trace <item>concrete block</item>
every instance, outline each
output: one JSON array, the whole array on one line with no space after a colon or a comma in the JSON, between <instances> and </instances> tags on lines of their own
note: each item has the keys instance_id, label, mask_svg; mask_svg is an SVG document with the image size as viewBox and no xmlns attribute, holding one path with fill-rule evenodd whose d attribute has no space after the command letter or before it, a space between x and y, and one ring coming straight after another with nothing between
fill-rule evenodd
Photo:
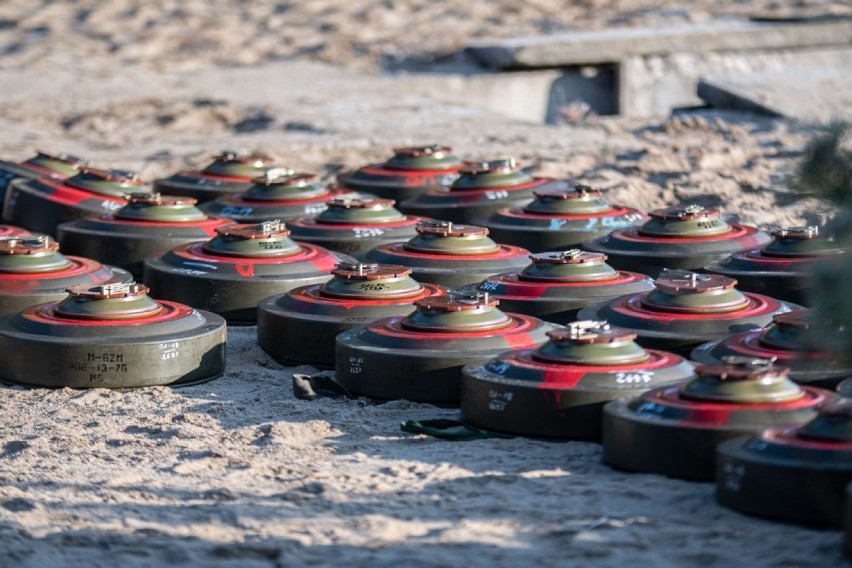
<instances>
[{"instance_id":1,"label":"concrete block","mask_svg":"<svg viewBox=\"0 0 852 568\"><path fill-rule=\"evenodd\" d=\"M684 52L675 54L638 56L625 58L619 67L618 96L620 114L633 117L643 117L669 114L673 108L705 104L705 97L700 97L696 90L701 77L735 76L746 77L765 73L769 75L828 68L845 69L847 75L852 75L852 47L838 48L797 50L774 50L710 52L706 53ZM808 84L817 89L818 83L805 83L797 93L809 99Z\"/></svg>"},{"instance_id":2,"label":"concrete block","mask_svg":"<svg viewBox=\"0 0 852 568\"><path fill-rule=\"evenodd\" d=\"M559 69L466 75L428 75L420 78L428 81L431 94L436 99L459 103L474 104L511 118L528 122L554 124L569 121L565 114L570 112L575 105L581 105L589 111L599 115L610 115L618 113L618 103L616 93L616 70L609 65L598 68L587 68Z\"/></svg>"},{"instance_id":3,"label":"concrete block","mask_svg":"<svg viewBox=\"0 0 852 568\"><path fill-rule=\"evenodd\" d=\"M706 52L793 49L852 45L852 19L832 19L784 21L780 22L770 21L719 20L698 24L639 28L609 29L517 38L476 40L466 45L466 51L486 66L498 69L517 68L542 68L620 62L629 57L657 55L662 56L686 52Z\"/></svg>"},{"instance_id":4,"label":"concrete block","mask_svg":"<svg viewBox=\"0 0 852 568\"><path fill-rule=\"evenodd\" d=\"M714 107L744 109L772 115L780 115L809 122L828 122L834 120L852 120L852 60L845 68L818 68L703 77L698 84L698 96Z\"/></svg>"}]
</instances>

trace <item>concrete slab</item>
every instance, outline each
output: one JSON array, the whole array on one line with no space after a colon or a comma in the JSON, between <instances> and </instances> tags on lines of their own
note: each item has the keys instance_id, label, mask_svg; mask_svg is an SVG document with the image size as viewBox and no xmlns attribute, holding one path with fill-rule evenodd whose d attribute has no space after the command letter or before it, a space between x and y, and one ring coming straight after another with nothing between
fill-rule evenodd
<instances>
[{"instance_id":1,"label":"concrete slab","mask_svg":"<svg viewBox=\"0 0 852 568\"><path fill-rule=\"evenodd\" d=\"M598 115L612 115L618 113L618 102L616 94L616 70L611 66L601 66L596 68L555 69L467 75L441 74L417 75L418 79L430 86L429 94L436 99L455 103L481 106L489 111L518 120L535 123L559 124L571 121L566 114L579 105Z\"/></svg>"},{"instance_id":2,"label":"concrete slab","mask_svg":"<svg viewBox=\"0 0 852 568\"><path fill-rule=\"evenodd\" d=\"M697 94L698 82L701 77L743 76L783 73L802 70L834 68L852 70L852 47L839 48L823 48L776 50L732 51L703 53L689 52L667 55L638 56L626 58L619 66L619 113L625 116L640 117L669 114L673 108L694 106L706 103Z\"/></svg>"},{"instance_id":3,"label":"concrete slab","mask_svg":"<svg viewBox=\"0 0 852 568\"><path fill-rule=\"evenodd\" d=\"M852 19L835 18L776 22L769 21L720 20L697 24L647 28L611 29L516 38L477 40L466 45L466 51L486 66L499 69L516 68L539 68L606 63L616 63L633 56L661 55L691 52L737 51L845 46L852 44Z\"/></svg>"},{"instance_id":4,"label":"concrete slab","mask_svg":"<svg viewBox=\"0 0 852 568\"><path fill-rule=\"evenodd\" d=\"M714 107L750 110L771 115L780 115L808 122L816 121L823 122L840 119L852 120L852 58L849 66L842 68L806 69L703 77L698 84L698 96Z\"/></svg>"}]
</instances>

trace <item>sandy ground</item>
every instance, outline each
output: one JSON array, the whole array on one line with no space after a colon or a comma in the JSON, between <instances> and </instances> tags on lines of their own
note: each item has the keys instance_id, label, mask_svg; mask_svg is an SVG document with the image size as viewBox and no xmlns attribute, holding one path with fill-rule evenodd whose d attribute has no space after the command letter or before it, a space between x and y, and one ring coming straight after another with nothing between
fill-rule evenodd
<instances>
[{"instance_id":1,"label":"sandy ground","mask_svg":"<svg viewBox=\"0 0 852 568\"><path fill-rule=\"evenodd\" d=\"M216 382L180 389L157 388L128 391L0 389L0 566L281 566L346 562L358 565L683 565L824 566L841 564L840 535L744 517L715 505L712 485L616 472L600 464L600 446L587 443L553 443L518 439L452 443L402 435L397 424L407 418L455 417L454 411L405 402L372 405L364 401L322 400L307 403L293 398L289 376L310 367L285 368L260 351L252 327L230 329L228 373ZM438 142L453 145L461 157L484 158L513 155L547 175L575 177L609 190L608 199L645 209L683 201L723 207L731 220L786 225L823 222L831 209L784 188L811 130L808 126L736 112L710 112L641 122L597 117L557 127L515 122L469 103L443 97L440 75L390 72L448 56L467 38L702 19L754 11L844 12L849 6L839 2L693 2L688 10L679 2L496 2L328 2L29 2L14 0L0 4L0 157L23 160L37 148L78 153L102 165L138 169L148 180L204 161L220 149L263 150L285 165L326 176L386 156L393 145Z\"/></svg>"}]
</instances>

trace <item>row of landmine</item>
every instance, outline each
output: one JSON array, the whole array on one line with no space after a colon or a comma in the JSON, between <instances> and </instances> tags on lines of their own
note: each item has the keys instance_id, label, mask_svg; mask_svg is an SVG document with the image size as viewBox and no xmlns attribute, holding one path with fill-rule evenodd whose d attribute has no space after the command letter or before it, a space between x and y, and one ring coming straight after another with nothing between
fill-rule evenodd
<instances>
[{"instance_id":1,"label":"row of landmine","mask_svg":"<svg viewBox=\"0 0 852 568\"><path fill-rule=\"evenodd\" d=\"M347 310L362 300L379 301L373 306L406 303L393 300L408 298L410 314L380 319L372 324L359 327L362 337L348 330L337 341L336 371L338 381L356 393L385 399L399 397L447 403L457 402L461 392L462 415L468 423L491 430L552 437L594 438L600 435L600 422L592 417L601 413L602 399L647 392L631 403L621 401L628 415L625 424L610 429L633 442L609 444L610 462L631 469L656 471L689 477L707 477L707 460L697 460L693 451L673 452L687 461L677 465L671 465L679 460L670 457L661 461L669 471L658 469L649 450L656 446L671 449L669 444L659 444L662 430L651 434L641 452L629 452L619 457L619 449L628 448L642 436L643 421L652 415L657 426L666 421L667 416L688 429L697 416L712 417L710 430L697 429L700 436L712 432L711 438L716 441L721 430L733 431L747 424L753 429L761 412L741 414L740 409L732 413L731 403L742 403L744 411L757 404L773 424L786 409L800 417L814 418L817 398L822 403L833 399L811 386L798 387L787 378L788 372L764 362L732 360L721 366L702 367L697 373L677 354L659 351L649 347L661 343L677 352L687 350L696 343L688 332L718 334L718 327L742 326L756 328L766 324L774 317L775 323L767 329L752 332L752 339L740 338L742 345L726 343L730 338L720 340L704 348L705 354L718 363L720 346L739 354L742 346L754 342L765 351L767 347L787 347L788 361L795 363L803 361L808 370L794 369L793 376L809 385L811 381L836 382L845 371L828 354L809 348L800 333L813 325L805 315L785 315L791 306L759 294L738 291L731 280L725 276L682 271L681 264L662 274L653 286L642 276L636 281L651 286L628 294L614 294L616 300L594 298L584 314L597 320L571 323L565 330L527 315L507 314L496 307L495 296L506 302L517 301L529 307L548 303L542 300L553 289L575 289L612 280L626 274L626 270L612 270L601 253L576 250L535 254L531 265L521 270L506 264L506 272L491 273L480 283L469 282L466 289L452 293L435 285L435 274L430 276L435 292L416 299L426 288L410 278L411 270L398 264L411 264L410 259L435 254L431 260L459 260L443 269L448 278L456 276L480 257L487 256L489 247L502 251L506 246L490 242L485 231L474 227L455 225L451 222L417 220L414 236L402 243L393 243L408 257L394 265L357 263L345 258L336 257L326 269L324 280L328 279L329 266L337 265L332 279L324 283L306 286L316 298L333 299ZM753 228L724 223L717 212L697 207L683 207L652 212L651 217L638 227L632 225L641 219L635 218L624 224L629 226L597 239L601 246L615 247L615 257L619 245L627 249L624 255L655 271L653 259L666 264L665 246L670 246L683 257L705 264L708 259L717 258L720 253L708 254L701 246L719 240L737 243L734 249L746 249L750 254L770 259L786 258L786 266L805 258L808 263L796 263L797 270L789 270L780 281L805 281L813 264L844 253L830 238L821 241L813 228L775 231L776 240L767 244L768 236ZM168 324L184 318L170 319L170 313L182 313L175 303L151 301L143 286L127 283L111 283L75 289L70 296L49 310L41 309L17 320L32 324L34 319L43 318L38 324L55 326L72 321L71 327L97 328L122 326L92 326L92 322L135 323L146 318L159 324ZM259 262L231 262L242 283L256 276L257 266L278 264L276 260L305 254L306 245L291 241L282 222L267 221L258 224L224 225L215 228L217 236L203 243L196 243L199 255L189 260L197 267L179 266L173 271L182 276L201 276L200 280L213 280L222 274L217 269L225 262L246 256ZM261 345L279 359L292 360L312 350L298 332L323 319L323 314L310 312L318 306L302 306L291 312L308 316L289 332L279 329L269 333L265 346L263 318L258 328ZM54 364L52 375L54 379L77 367L85 374L103 377L113 371L126 375L132 355L128 353L92 353L90 348L85 361L66 361L71 364L58 372ZM44 274L45 256L58 260L56 246L47 237L11 237L4 241L6 257L23 266L18 259L37 260L43 264L35 272ZM185 209L193 203L154 196L138 195L118 211L134 211L129 217L150 225L181 222L174 217L166 221L146 217L145 208ZM534 203L567 202L578 204L601 202L600 197L585 189L565 186L538 190ZM208 342L202 342L205 348L187 348L187 338L173 338L159 343L157 356L171 364L192 351L202 360L219 351ZM345 196L336 200L328 210L387 213L392 204L361 196ZM830 404L822 415L814 420L837 425L849 419L847 404ZM516 170L514 163L478 164L468 168L468 177L489 176L496 170ZM636 261L636 245L644 238L660 249L647 254L645 261ZM110 173L86 170L72 176L95 178L96 183L114 183ZM206 296L199 289L197 278L186 290L190 304L198 304ZM559 316L549 318L564 323L573 320L577 306L567 309L563 301ZM32 182L24 180L12 183L5 204L18 205L20 194L14 194L15 188ZM293 355L276 351L276 347L286 336L295 338ZM205 313L207 331L215 330L224 342L224 326ZM34 178L42 183L56 184L61 194L62 188L81 189L59 178L46 180L43 176ZM532 284L520 298L505 293L507 288L520 283ZM633 330L621 320L614 323L622 329L611 328L600 320L602 316L611 322L625 315L633 320ZM245 287L230 284L220 289L244 297ZM455 380L446 381L441 375L446 366L456 368ZM255 180L255 185L272 186L276 178L267 175ZM464 376L465 388L460 392L458 371L465 363L469 364ZM354 223L337 221L338 225L358 225L362 229L371 219L362 217ZM472 355L474 359L489 361L478 367L469 357L460 364L456 351L460 356ZM197 269L206 262L217 266L215 274ZM27 337L13 339L26 343L38 329L21 330ZM292 293L272 294L270 301L292 298ZM178 378L182 382L204 378L190 373ZM438 354L424 364L421 350ZM737 473L740 486L743 478L740 465L727 467ZM101 220L122 220L122 214L106 214ZM721 415L711 409L722 400L725 410ZM373 317L350 318L349 324L362 323ZM535 214L535 208L523 207L516 208L521 213ZM789 293L800 293L802 286L788 285ZM804 343L790 343L791 330ZM551 233L567 223L554 223L551 216ZM848 452L848 440L841 439L839 449ZM322 333L327 344L331 338L327 327ZM162 297L175 285L164 285ZM49 349L41 355L46 361L51 359ZM98 386L98 379L87 384L73 386ZM493 194L491 201L498 201L504 194ZM676 404L666 405L667 398L676 398ZM3 340L10 341L10 334L3 331ZM564 222L570 213L555 218ZM472 190L496 191L492 187ZM754 280L759 283L767 279L759 276ZM735 485L726 474L727 485ZM729 423L735 428L718 428ZM804 439L816 427L805 431ZM210 254L224 257L211 260ZM467 173L463 171L457 179L463 179ZM639 334L641 347L634 340ZM486 345L475 345L484 338ZM4 377L13 381L22 377ZM505 186L497 191L508 193ZM193 256L183 250L183 257ZM92 239L109 239L108 235ZM299 177L288 173L285 178ZM435 266L422 267L423 272ZM688 408L691 401L697 408ZM706 448L707 443L694 446ZM640 433L634 432L639 423Z\"/></svg>"}]
</instances>

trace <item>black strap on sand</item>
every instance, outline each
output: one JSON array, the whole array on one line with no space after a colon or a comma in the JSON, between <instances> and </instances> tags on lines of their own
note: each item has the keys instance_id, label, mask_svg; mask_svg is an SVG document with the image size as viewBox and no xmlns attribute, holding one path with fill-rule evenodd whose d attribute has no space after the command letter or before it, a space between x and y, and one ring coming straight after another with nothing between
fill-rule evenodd
<instances>
[{"instance_id":1,"label":"black strap on sand","mask_svg":"<svg viewBox=\"0 0 852 568\"><path fill-rule=\"evenodd\" d=\"M457 420L451 419L434 419L430 420L407 420L401 423L400 427L402 431L413 434L425 434L440 439L450 441L467 441L494 438L512 438L513 436L505 435L478 429L467 425Z\"/></svg>"},{"instance_id":2,"label":"black strap on sand","mask_svg":"<svg viewBox=\"0 0 852 568\"><path fill-rule=\"evenodd\" d=\"M352 394L344 387L338 383L333 377L325 375L317 375L295 374L292 377L293 388L295 397L301 400L313 401L319 398L336 398L340 397L353 398Z\"/></svg>"}]
</instances>

